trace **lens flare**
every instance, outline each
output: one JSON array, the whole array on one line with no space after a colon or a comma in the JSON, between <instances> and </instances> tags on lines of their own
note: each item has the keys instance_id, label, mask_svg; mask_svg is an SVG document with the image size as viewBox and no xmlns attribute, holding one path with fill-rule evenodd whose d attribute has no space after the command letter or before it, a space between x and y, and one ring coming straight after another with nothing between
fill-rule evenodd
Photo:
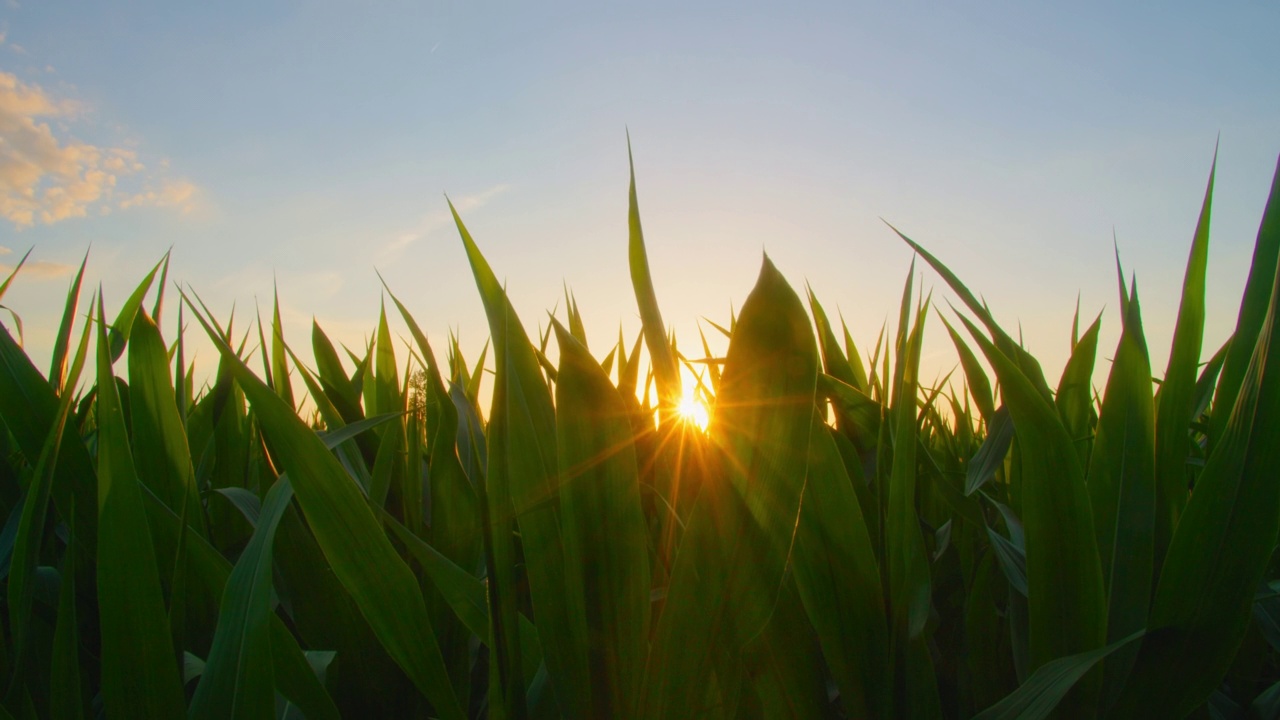
<instances>
[{"instance_id":1,"label":"lens flare","mask_svg":"<svg viewBox=\"0 0 1280 720\"><path fill-rule=\"evenodd\" d=\"M684 422L695 426L701 431L705 432L709 423L709 412L704 402L696 398L690 391L686 391L677 407L677 412Z\"/></svg>"}]
</instances>

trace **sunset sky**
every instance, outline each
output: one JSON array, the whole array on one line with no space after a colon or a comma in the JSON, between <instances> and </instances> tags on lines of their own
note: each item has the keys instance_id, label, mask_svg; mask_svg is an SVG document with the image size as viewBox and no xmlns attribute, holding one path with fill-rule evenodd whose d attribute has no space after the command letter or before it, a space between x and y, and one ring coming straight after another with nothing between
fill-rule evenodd
<instances>
[{"instance_id":1,"label":"sunset sky","mask_svg":"<svg viewBox=\"0 0 1280 720\"><path fill-rule=\"evenodd\" d=\"M88 281L104 287L109 313L172 245L171 279L191 287L224 319L235 305L239 327L279 284L287 340L308 349L311 317L355 350L374 328L381 290L375 268L405 301L441 352L452 328L473 360L487 334L480 301L444 197L451 197L532 331L569 287L576 293L596 355L604 356L622 328L629 344L639 329L626 255L627 128L633 143L641 209L658 298L686 352L698 346L697 318L724 322L750 291L765 250L800 293L808 282L833 316L838 308L865 349L896 310L912 254L880 220L891 222L945 260L1042 359L1054 380L1065 359L1077 294L1085 317L1104 312L1098 365L1103 373L1117 337L1113 234L1126 269L1137 272L1155 371L1164 371L1182 274L1217 140L1220 144L1210 251L1206 358L1230 333L1280 144L1280 5L1273 3L697 3L408 3L0 2L0 271L34 246L31 261L2 301L24 318L27 350L44 369L71 274L90 245ZM956 365L935 317L926 350L925 380ZM951 298L935 274L923 271L923 287ZM164 320L171 341L177 307L171 298ZM197 361L208 372L213 359L207 344Z\"/></svg>"}]
</instances>

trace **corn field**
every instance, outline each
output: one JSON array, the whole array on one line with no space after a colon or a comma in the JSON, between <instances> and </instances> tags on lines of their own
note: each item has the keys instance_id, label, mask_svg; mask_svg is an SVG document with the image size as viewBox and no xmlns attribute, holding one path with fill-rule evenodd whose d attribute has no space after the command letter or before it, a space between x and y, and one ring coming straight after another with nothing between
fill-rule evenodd
<instances>
[{"instance_id":1,"label":"corn field","mask_svg":"<svg viewBox=\"0 0 1280 720\"><path fill-rule=\"evenodd\" d=\"M908 275L895 328L861 349L810 292L802 299L767 259L737 316L709 325L728 339L724 357L683 355L664 325L643 241L633 170L629 194L629 265L643 332L592 353L573 298L545 332L528 333L462 219L453 213L488 319L491 346L471 365L453 339L440 355L390 288L385 293L414 341L397 355L384 306L368 348L340 353L317 323L311 330L312 365L300 361L275 312L243 330L217 320L192 289L171 291L165 308L166 255L110 319L100 292L82 305L83 263L70 288L51 360L37 364L6 325L0 329L0 570L3 585L0 717L25 718L890 718L1271 718L1280 715L1280 364L1277 256L1280 251L1280 175L1270 190L1233 336L1222 348L1202 348L1213 171L1193 235L1167 368L1152 368L1137 283L1117 264L1120 340L1099 362L1099 320L1071 327L1073 350L1057 384L944 262L898 233L945 285L947 302L920 294ZM926 325L947 333L959 361L956 377L927 388L917 375ZM181 330L207 335L220 353L216 374L197 391ZM161 336L161 312L179 314L177 337ZM492 381L492 405L481 408L482 384Z\"/></svg>"}]
</instances>

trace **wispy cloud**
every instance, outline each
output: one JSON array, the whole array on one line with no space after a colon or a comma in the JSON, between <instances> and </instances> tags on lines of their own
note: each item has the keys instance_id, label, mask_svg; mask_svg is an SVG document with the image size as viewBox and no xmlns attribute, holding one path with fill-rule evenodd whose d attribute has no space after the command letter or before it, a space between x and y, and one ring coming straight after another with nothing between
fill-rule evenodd
<instances>
[{"instance_id":1,"label":"wispy cloud","mask_svg":"<svg viewBox=\"0 0 1280 720\"><path fill-rule=\"evenodd\" d=\"M56 98L37 85L25 83L12 73L0 72L0 215L19 229L37 224L50 224L69 218L86 216L90 211L148 206L190 207L197 190L190 182L168 178L165 168L149 169L133 150L115 147L100 147L56 134L49 123L56 120L60 127L79 119L84 109L73 100Z\"/></svg>"},{"instance_id":2,"label":"wispy cloud","mask_svg":"<svg viewBox=\"0 0 1280 720\"><path fill-rule=\"evenodd\" d=\"M150 206L157 207L176 207L186 212L192 209L197 188L190 182L183 180L166 180L156 189L150 189L130 196L120 201L119 205L121 209Z\"/></svg>"},{"instance_id":3,"label":"wispy cloud","mask_svg":"<svg viewBox=\"0 0 1280 720\"><path fill-rule=\"evenodd\" d=\"M76 268L71 265L47 261L29 261L22 266L20 274L21 278L41 280L50 280L60 278L68 275ZM13 271L14 267L0 263L0 277L6 277Z\"/></svg>"},{"instance_id":4,"label":"wispy cloud","mask_svg":"<svg viewBox=\"0 0 1280 720\"><path fill-rule=\"evenodd\" d=\"M453 223L452 216L446 208L426 215L415 227L397 235L381 247L376 258L377 262L385 262L396 257L399 253L412 244L445 227L451 227ZM452 199L454 207L461 213L477 209L509 189L509 185L501 184L477 193Z\"/></svg>"}]
</instances>

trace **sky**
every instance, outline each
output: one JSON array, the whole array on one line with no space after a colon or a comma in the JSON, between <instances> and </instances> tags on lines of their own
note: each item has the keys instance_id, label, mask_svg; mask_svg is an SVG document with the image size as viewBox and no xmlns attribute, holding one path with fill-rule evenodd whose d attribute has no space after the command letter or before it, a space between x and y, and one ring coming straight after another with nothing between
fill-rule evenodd
<instances>
[{"instance_id":1,"label":"sky","mask_svg":"<svg viewBox=\"0 0 1280 720\"><path fill-rule=\"evenodd\" d=\"M354 350L374 331L384 277L442 352L452 331L473 361L488 334L481 303L445 199L452 199L532 334L572 289L596 355L603 356L622 331L630 345L640 327L627 267L627 134L631 137L642 217L658 302L687 355L698 355L700 318L724 323L750 292L765 251L801 295L807 282L832 316L839 312L866 353L896 312L913 254L884 223L891 223L945 261L1037 355L1054 380L1066 359L1077 298L1086 322L1102 312L1098 387L1118 335L1114 249L1138 279L1154 370L1163 374L1189 246L1218 143L1209 264L1205 358L1229 337L1280 147L1280 4L1226 2L711 3L277 2L272 3L0 2L0 272L34 247L30 261L2 301L24 319L26 350L45 369L70 278L88 250L88 282L104 289L109 314L170 247L170 280L192 289L224 320L235 307L240 328L278 285L286 338L307 359L311 319ZM926 338L923 380L948 372L958 362L935 315ZM915 281L937 300L955 297L920 263ZM172 341L177 307L170 287L163 329ZM212 371L213 351L206 343L197 355L197 373Z\"/></svg>"}]
</instances>

